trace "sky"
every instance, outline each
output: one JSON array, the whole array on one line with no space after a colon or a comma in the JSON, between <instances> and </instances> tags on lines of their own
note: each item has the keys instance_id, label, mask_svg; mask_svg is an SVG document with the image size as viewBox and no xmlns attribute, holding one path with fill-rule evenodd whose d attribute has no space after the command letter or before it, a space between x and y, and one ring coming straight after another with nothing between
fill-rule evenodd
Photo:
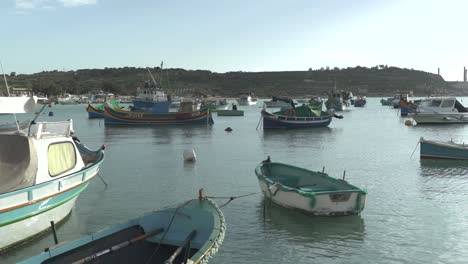
<instances>
[{"instance_id":1,"label":"sky","mask_svg":"<svg viewBox=\"0 0 468 264\"><path fill-rule=\"evenodd\" d=\"M342 68L360 66L372 67L381 64L436 73L439 67L444 79L450 81L463 80L463 66L468 67L468 30L465 15L468 10L468 0L300 0L197 0L0 0L0 59L6 72L29 73L52 70L74 70L88 68L123 67L156 67L164 60L164 67L208 70L216 72L239 71L282 71L316 69L327 66Z\"/></svg>"}]
</instances>

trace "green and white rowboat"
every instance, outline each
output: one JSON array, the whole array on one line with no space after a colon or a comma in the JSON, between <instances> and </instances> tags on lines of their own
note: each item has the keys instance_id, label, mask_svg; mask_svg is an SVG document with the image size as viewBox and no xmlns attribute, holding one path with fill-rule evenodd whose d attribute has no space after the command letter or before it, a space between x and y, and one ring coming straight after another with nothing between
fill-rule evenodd
<instances>
[{"instance_id":1,"label":"green and white rowboat","mask_svg":"<svg viewBox=\"0 0 468 264\"><path fill-rule=\"evenodd\" d=\"M170 208L148 213L140 217L119 225L113 226L70 243L56 247L22 262L22 264L55 263L146 263L169 263L206 263L218 250L224 238L225 230L225 220L221 211L212 201L205 198L202 192L199 199L190 200L175 208Z\"/></svg>"},{"instance_id":2,"label":"green and white rowboat","mask_svg":"<svg viewBox=\"0 0 468 264\"><path fill-rule=\"evenodd\" d=\"M285 207L299 209L315 215L351 215L358 214L364 209L365 203L366 192L346 182L346 181L333 178L322 172L315 172L286 164L269 162L269 159L256 166L255 173L259 182L260 188L266 197L276 203Z\"/></svg>"}]
</instances>

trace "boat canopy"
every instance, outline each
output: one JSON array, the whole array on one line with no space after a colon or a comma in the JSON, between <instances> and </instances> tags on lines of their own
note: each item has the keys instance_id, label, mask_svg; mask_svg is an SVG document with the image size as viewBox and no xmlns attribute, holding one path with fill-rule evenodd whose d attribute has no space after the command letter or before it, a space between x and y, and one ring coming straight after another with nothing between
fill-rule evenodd
<instances>
[{"instance_id":1,"label":"boat canopy","mask_svg":"<svg viewBox=\"0 0 468 264\"><path fill-rule=\"evenodd\" d=\"M37 168L37 157L35 149L29 137L18 135L0 135L0 144L3 148L0 148L0 194L12 191L33 185L35 183Z\"/></svg>"},{"instance_id":2,"label":"boat canopy","mask_svg":"<svg viewBox=\"0 0 468 264\"><path fill-rule=\"evenodd\" d=\"M32 96L30 97L22 96L20 97L0 97L0 114L30 113L33 112L36 104L37 97Z\"/></svg>"}]
</instances>

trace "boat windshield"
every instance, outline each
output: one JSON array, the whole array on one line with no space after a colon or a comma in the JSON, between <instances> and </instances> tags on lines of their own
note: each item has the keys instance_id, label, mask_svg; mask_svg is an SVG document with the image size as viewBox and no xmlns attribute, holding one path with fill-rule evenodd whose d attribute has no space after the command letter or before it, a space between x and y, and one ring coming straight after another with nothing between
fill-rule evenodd
<instances>
[{"instance_id":1,"label":"boat windshield","mask_svg":"<svg viewBox=\"0 0 468 264\"><path fill-rule=\"evenodd\" d=\"M444 100L441 106L443 108L451 108L449 109L453 108L454 104L455 104L455 100L453 99L447 99L449 100Z\"/></svg>"}]
</instances>

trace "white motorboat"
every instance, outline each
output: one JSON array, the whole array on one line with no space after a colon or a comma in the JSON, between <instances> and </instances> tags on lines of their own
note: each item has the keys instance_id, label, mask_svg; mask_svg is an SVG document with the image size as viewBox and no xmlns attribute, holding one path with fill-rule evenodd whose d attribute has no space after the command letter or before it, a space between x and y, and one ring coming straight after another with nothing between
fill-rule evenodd
<instances>
[{"instance_id":1,"label":"white motorboat","mask_svg":"<svg viewBox=\"0 0 468 264\"><path fill-rule=\"evenodd\" d=\"M432 98L422 99L417 108L415 113L409 115L419 124L440 124L463 123L468 123L468 109L463 106L455 97L430 97Z\"/></svg>"}]
</instances>

